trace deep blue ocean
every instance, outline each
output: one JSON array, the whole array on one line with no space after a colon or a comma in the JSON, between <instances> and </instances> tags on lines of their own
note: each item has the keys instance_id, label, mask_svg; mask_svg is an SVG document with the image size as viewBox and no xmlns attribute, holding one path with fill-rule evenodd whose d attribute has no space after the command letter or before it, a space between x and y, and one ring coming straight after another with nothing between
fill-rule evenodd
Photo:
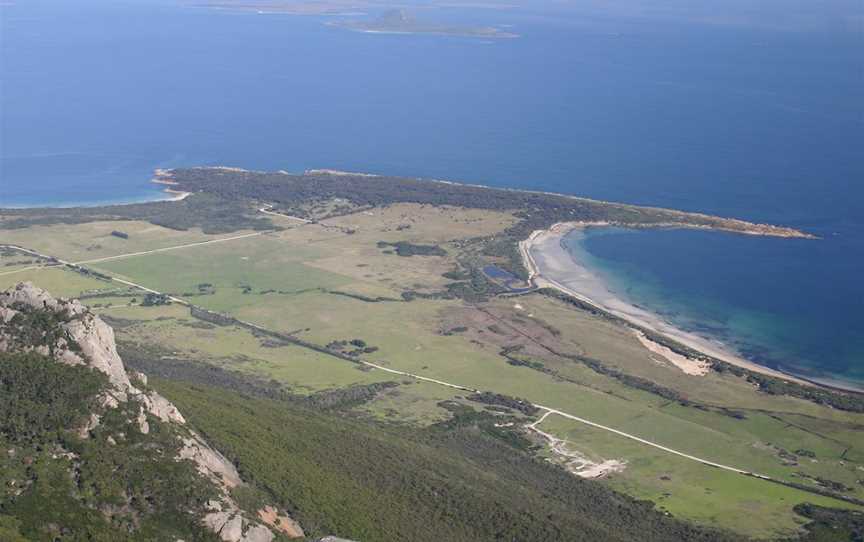
<instances>
[{"instance_id":1,"label":"deep blue ocean","mask_svg":"<svg viewBox=\"0 0 864 542\"><path fill-rule=\"evenodd\" d=\"M682 325L721 338L762 363L808 374L864 381L864 7L857 1L676 2L563 3L534 1L513 9L418 8L417 17L461 24L500 25L523 36L512 40L354 33L324 25L328 18L229 12L187 7L175 0L13 0L0 8L0 206L24 206L136 201L161 195L148 181L154 167L217 165L298 171L318 167L448 179L545 190L698 211L799 227L824 237L818 241L762 239L693 231L593 232L581 244L616 291Z\"/></svg>"}]
</instances>

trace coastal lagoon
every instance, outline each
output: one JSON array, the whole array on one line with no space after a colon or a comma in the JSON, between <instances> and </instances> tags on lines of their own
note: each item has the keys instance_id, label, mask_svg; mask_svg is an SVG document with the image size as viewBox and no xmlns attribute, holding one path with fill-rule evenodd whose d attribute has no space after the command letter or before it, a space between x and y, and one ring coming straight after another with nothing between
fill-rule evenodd
<instances>
[{"instance_id":1,"label":"coastal lagoon","mask_svg":"<svg viewBox=\"0 0 864 542\"><path fill-rule=\"evenodd\" d=\"M593 268L614 290L686 327L723 340L757 361L814 376L863 380L864 277L864 92L861 5L835 0L820 4L816 18L806 2L767 2L720 20L709 2L670 3L664 10L641 11L635 1L611 7L536 3L516 9L423 9L419 15L428 20L507 28L521 37L495 41L464 37L364 34L325 25L334 18L209 10L165 0L83 1L27 0L0 7L3 56L0 71L0 206L93 204L159 198L162 192L148 181L154 168L205 165L298 171L318 167L445 179L552 191L729 216L798 227L823 237L817 241L763 239L694 231L592 231L578 246L592 257Z\"/></svg>"}]
</instances>

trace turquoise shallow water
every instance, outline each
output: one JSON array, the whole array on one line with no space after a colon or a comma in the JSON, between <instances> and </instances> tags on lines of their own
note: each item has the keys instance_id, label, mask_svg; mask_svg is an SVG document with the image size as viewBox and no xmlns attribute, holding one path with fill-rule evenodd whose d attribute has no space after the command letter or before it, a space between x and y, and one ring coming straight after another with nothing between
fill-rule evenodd
<instances>
[{"instance_id":1,"label":"turquoise shallow water","mask_svg":"<svg viewBox=\"0 0 864 542\"><path fill-rule=\"evenodd\" d=\"M451 9L421 10L421 16L458 23L507 25L523 37L492 42L462 38L362 34L326 27L324 18L230 13L185 7L173 0L30 0L1 8L0 25L0 205L65 205L138 200L160 196L148 178L155 167L218 165L297 171L317 167L430 177L545 190L713 213L800 227L824 236L823 242L792 242L689 232L645 232L590 236L585 245L602 272L639 302L722 336L763 362L847 378L860 377L864 263L864 135L862 5L844 0L763 2L740 11L732 3L670 2L661 10L644 10L644 2L626 1L610 6L534 2L514 10Z\"/></svg>"},{"instance_id":2,"label":"turquoise shallow water","mask_svg":"<svg viewBox=\"0 0 864 542\"><path fill-rule=\"evenodd\" d=\"M839 249L831 244L842 242L835 239L816 241L788 240L736 236L724 233L686 230L640 231L617 229L596 229L564 239L574 259L585 262L604 277L610 289L621 298L659 314L679 328L722 341L748 358L770 367L813 378L839 378L860 388L864 382L864 336L861 332L861 261L832 258ZM822 258L818 265L811 258Z\"/></svg>"}]
</instances>

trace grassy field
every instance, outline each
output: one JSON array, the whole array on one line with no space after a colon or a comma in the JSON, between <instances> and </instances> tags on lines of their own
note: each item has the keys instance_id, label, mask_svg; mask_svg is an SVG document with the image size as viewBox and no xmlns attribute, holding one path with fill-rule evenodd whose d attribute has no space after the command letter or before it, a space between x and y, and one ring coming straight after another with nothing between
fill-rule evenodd
<instances>
[{"instance_id":1,"label":"grassy field","mask_svg":"<svg viewBox=\"0 0 864 542\"><path fill-rule=\"evenodd\" d=\"M173 230L141 221L103 221L72 225L35 226L21 229L3 230L3 242L18 245L62 259L75 262L134 252L150 250L239 235L249 232L239 232L234 234L217 236L203 234L200 229L180 230ZM128 234L128 240L110 234L114 231L122 232Z\"/></svg>"},{"instance_id":2,"label":"grassy field","mask_svg":"<svg viewBox=\"0 0 864 542\"><path fill-rule=\"evenodd\" d=\"M330 300L326 294L309 292L280 310L263 303L238 314L243 318L274 329L291 330L302 329L301 337L319 344L359 337L380 350L367 357L375 362L434 378L528 398L705 458L797 482L808 482L797 475L801 471L856 487L856 452L839 461L847 445L796 428L763 413L750 413L746 420L684 407L629 388L582 367L570 367L568 373L582 384L564 383L544 374L506 364L491 347L481 348L462 335L447 336L427 331L436 329L437 316L459 302L439 301L415 301L411 303L368 303L341 297ZM426 422L439 420L447 414L436 403L454 395L427 384L418 389L402 387L362 408L366 411L396 421ZM292 378L286 378L287 369L260 362L244 362L238 367L291 384L316 389L341 382L333 379L321 387L319 366L291 366ZM176 324L159 323L165 333L144 338L164 344L196 344L185 332L172 338ZM787 467L779 455L780 448L793 451L802 448L815 452L818 459ZM689 495L685 501L697 509L699 501L709 505L715 497L710 494ZM689 511L679 509L679 501L666 504L669 509L686 517ZM344 363L331 358L329 369ZM833 432L821 420L823 434ZM211 357L226 357L210 350ZM401 322L396 330L388 323ZM226 341L209 340L214 346ZM353 380L340 380L344 386ZM230 338L228 344L241 342ZM685 484L690 475L683 474Z\"/></svg>"},{"instance_id":3,"label":"grassy field","mask_svg":"<svg viewBox=\"0 0 864 542\"><path fill-rule=\"evenodd\" d=\"M386 375L359 370L357 366L330 356L292 345L265 346L265 342L244 329L209 325L189 317L188 309L177 306L164 307L139 307L105 310L102 314L134 321L131 325L117 330L118 339L140 345L159 345L180 363L189 360L203 361L223 368L267 379L274 379L297 393L309 393L322 390L389 380ZM151 319L138 321L142 317Z\"/></svg>"},{"instance_id":4,"label":"grassy field","mask_svg":"<svg viewBox=\"0 0 864 542\"><path fill-rule=\"evenodd\" d=\"M312 247L288 245L273 237L264 236L218 244L191 247L187 249L139 256L94 264L95 269L138 282L156 290L190 298L198 293L199 285L208 284L215 290L214 294L194 298L195 303L213 310L229 312L257 304L270 293L292 296L309 289L322 288L337 288L351 283L350 278L305 266L304 261L315 258L320 252Z\"/></svg>"},{"instance_id":5,"label":"grassy field","mask_svg":"<svg viewBox=\"0 0 864 542\"><path fill-rule=\"evenodd\" d=\"M91 278L60 268L46 268L44 269L34 269L14 274L0 275L0 288L5 289L13 286L21 281L30 281L42 288L46 289L55 296L66 297L75 297L84 292L111 288L115 287L110 283Z\"/></svg>"},{"instance_id":6,"label":"grassy field","mask_svg":"<svg viewBox=\"0 0 864 542\"><path fill-rule=\"evenodd\" d=\"M636 497L654 501L659 509L667 511L676 516L715 526L734 526L735 530L755 537L766 538L782 535L792 536L804 521L790 510L793 504L800 502L809 502L826 506L845 506L832 499L824 498L793 489L694 463L658 450L650 449L622 437L577 423L558 416L551 416L539 426L543 430L560 436L568 441L568 445L596 459L617 459L625 461L627 465L623 471L608 478L607 483L612 487Z\"/></svg>"},{"instance_id":7,"label":"grassy field","mask_svg":"<svg viewBox=\"0 0 864 542\"><path fill-rule=\"evenodd\" d=\"M154 379L154 385L188 415L192 423L231 459L245 476L286 506L311 537L335 532L355 540L388 542L393 540L473 542L485 540L547 541L551 540L584 541L732 541L738 537L696 530L611 491L596 482L576 479L490 434L490 429L472 423L424 429L386 426L301 408L286 402L250 398L199 385Z\"/></svg>"},{"instance_id":8,"label":"grassy field","mask_svg":"<svg viewBox=\"0 0 864 542\"><path fill-rule=\"evenodd\" d=\"M247 238L98 262L91 268L184 298L190 302L322 346L332 342L359 339L373 349L361 358L376 364L474 388L526 398L699 457L814 487L818 477L849 487L845 493L863 498L864 417L789 397L765 395L740 378L714 373L692 377L650 352L626 329L539 294L474 303L454 299L400 300L403 291L437 292L450 280L441 275L457 268L460 239L495 233L513 221L506 213L396 204L306 226L277 216L274 222L288 229ZM283 386L294 393L305 394L379 382L399 381L399 385L354 408L354 414L396 424L427 426L450 417L441 401L464 401L464 392L375 370L362 370L357 364L296 345L274 345L242 328L209 325L191 317L188 308L179 305L143 307L126 296L112 295L87 301L121 324L116 329L119 340L142 347L159 345L161 363L204 363ZM567 439L578 452L597 458L625 458L625 471L605 478L604 483L640 498L648 498L676 516L759 536L792 532L801 520L790 509L802 500L835 505L840 502L713 469L556 416L543 423L543 430ZM89 224L4 231L4 240L68 259L94 259L220 238L194 231L178 232L140 222L98 222ZM26 279L63 297L115 289L116 285L60 269L35 269L0 275L0 288ZM592 369L572 356L585 356L623 373L658 383L699 405L685 406ZM378 241L443 247L445 255L404 257L386 253ZM504 348L532 366L516 366L500 354ZM130 234L126 240L109 235L114 228Z\"/></svg>"},{"instance_id":9,"label":"grassy field","mask_svg":"<svg viewBox=\"0 0 864 542\"><path fill-rule=\"evenodd\" d=\"M478 343L467 334L441 335L441 315L462 308L459 301L416 301L409 303L366 303L346 298L327 300L319 293L309 293L298 297L289 307L277 308L264 303L239 311L241 317L267 327L280 330L309 329L299 335L320 344L357 337L380 349L367 358L381 364L433 378L522 397L570 412L698 456L802 483L797 473L802 472L842 482L860 494L857 468L861 460L861 450L855 448L855 416L825 409L799 400L763 397L738 380L730 381L723 401L736 407L750 403L744 418L682 406L648 393L635 390L569 361L558 363L564 367L561 372L578 383L561 381L549 375L506 364L494 344ZM785 465L779 451L809 450L817 454L818 462L803 461L795 465ZM722 381L711 385L721 390L723 376L700 377ZM605 350L616 350L618 342L611 341ZM626 349L639 344L622 342ZM589 322L582 330L590 330Z\"/></svg>"}]
</instances>

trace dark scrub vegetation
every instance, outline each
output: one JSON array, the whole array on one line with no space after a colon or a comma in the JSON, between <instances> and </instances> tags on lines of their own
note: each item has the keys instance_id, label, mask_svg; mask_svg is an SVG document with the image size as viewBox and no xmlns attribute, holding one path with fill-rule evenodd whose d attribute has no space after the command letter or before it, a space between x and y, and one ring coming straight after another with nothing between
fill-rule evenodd
<instances>
[{"instance_id":1,"label":"dark scrub vegetation","mask_svg":"<svg viewBox=\"0 0 864 542\"><path fill-rule=\"evenodd\" d=\"M577 479L560 468L534 458L500 438L493 437L475 423L452 424L425 429L395 428L325 413L286 402L229 394L208 386L154 379L154 386L169 397L218 448L237 464L242 474L287 508L312 535L333 533L367 542L397 540L427 541L534 540L606 541L625 540L741 540L735 536L699 528L656 512L651 504L620 495L599 483Z\"/></svg>"},{"instance_id":2,"label":"dark scrub vegetation","mask_svg":"<svg viewBox=\"0 0 864 542\"><path fill-rule=\"evenodd\" d=\"M191 462L173 460L179 443L174 428L150 419L150 433L144 436L127 423L137 415L136 407L128 405L104 411L100 424L87 438L81 438L76 431L93 412L100 412L96 397L107 388L107 377L82 366L67 366L36 354L0 354L0 526L0 540L60 541L157 541L178 539L215 542L215 538L199 527L195 514L213 494L213 486L201 479Z\"/></svg>"},{"instance_id":3,"label":"dark scrub vegetation","mask_svg":"<svg viewBox=\"0 0 864 542\"><path fill-rule=\"evenodd\" d=\"M75 224L107 220L141 220L176 230L187 230L194 227L201 227L204 233L213 234L233 232L243 229L262 230L276 229L270 220L258 216L257 209L244 200L226 199L217 195L201 193L191 195L183 200L94 207L23 209L2 209L0 221L0 228L9 229L24 228L36 225L65 224Z\"/></svg>"},{"instance_id":4,"label":"dark scrub vegetation","mask_svg":"<svg viewBox=\"0 0 864 542\"><path fill-rule=\"evenodd\" d=\"M38 310L26 304L16 303L12 307L16 312L12 318L5 324L5 339L7 343L6 348L10 350L33 348L46 348L53 356L53 350L58 343L65 344L67 348L76 352L80 350L77 343L72 339L68 332L63 329L62 325L77 317L65 311L57 312Z\"/></svg>"},{"instance_id":5,"label":"dark scrub vegetation","mask_svg":"<svg viewBox=\"0 0 864 542\"><path fill-rule=\"evenodd\" d=\"M400 241L393 243L382 241L377 242L378 248L385 249L389 247L393 248L398 256L408 257L417 255L422 256L444 256L448 253L438 245L427 245L415 244L404 241Z\"/></svg>"},{"instance_id":6,"label":"dark scrub vegetation","mask_svg":"<svg viewBox=\"0 0 864 542\"><path fill-rule=\"evenodd\" d=\"M800 504L795 507L795 512L813 521L805 526L806 533L797 540L804 542L859 542L864 541L864 511L844 511L807 504Z\"/></svg>"},{"instance_id":7,"label":"dark scrub vegetation","mask_svg":"<svg viewBox=\"0 0 864 542\"><path fill-rule=\"evenodd\" d=\"M528 401L501 394L490 392L481 392L472 394L466 397L468 400L480 403L505 407L519 411L526 415L533 416L541 411Z\"/></svg>"},{"instance_id":8,"label":"dark scrub vegetation","mask_svg":"<svg viewBox=\"0 0 864 542\"><path fill-rule=\"evenodd\" d=\"M334 175L322 172L300 175L201 168L172 170L173 179L182 190L215 194L229 200L248 199L273 203L289 215L293 207L312 202L341 198L363 207L385 205L400 202L508 211L517 211L524 224L521 228L529 232L538 225L570 220L605 220L645 224L669 222L683 222L705 225L716 224L717 218L700 215L684 215L675 211L610 203L554 194L435 182L418 179L391 177L370 177L359 175Z\"/></svg>"},{"instance_id":9,"label":"dark scrub vegetation","mask_svg":"<svg viewBox=\"0 0 864 542\"><path fill-rule=\"evenodd\" d=\"M453 417L426 430L359 419L349 410L396 383L353 386L301 397L273 382L190 360L163 359L159 348L120 344L127 366L150 373L155 386L178 405L193 425L240 466L241 472L272 500L288 508L313 535L335 532L365 540L543 540L625 540L744 540L740 537L689 527L652 512L650 504L624 497L594 482L576 479L553 465L534 458L532 443L502 422L527 423L510 409L492 405L497 414L480 412L454 400L440 403ZM838 525L856 521L855 513L820 508L824 512L807 541L855 539L825 537L835 517ZM480 396L492 403L507 402L519 412L523 402L513 398ZM632 534L642 520L649 526L645 538ZM467 515L491 515L497 520L474 522ZM606 532L609 523L617 526Z\"/></svg>"}]
</instances>

